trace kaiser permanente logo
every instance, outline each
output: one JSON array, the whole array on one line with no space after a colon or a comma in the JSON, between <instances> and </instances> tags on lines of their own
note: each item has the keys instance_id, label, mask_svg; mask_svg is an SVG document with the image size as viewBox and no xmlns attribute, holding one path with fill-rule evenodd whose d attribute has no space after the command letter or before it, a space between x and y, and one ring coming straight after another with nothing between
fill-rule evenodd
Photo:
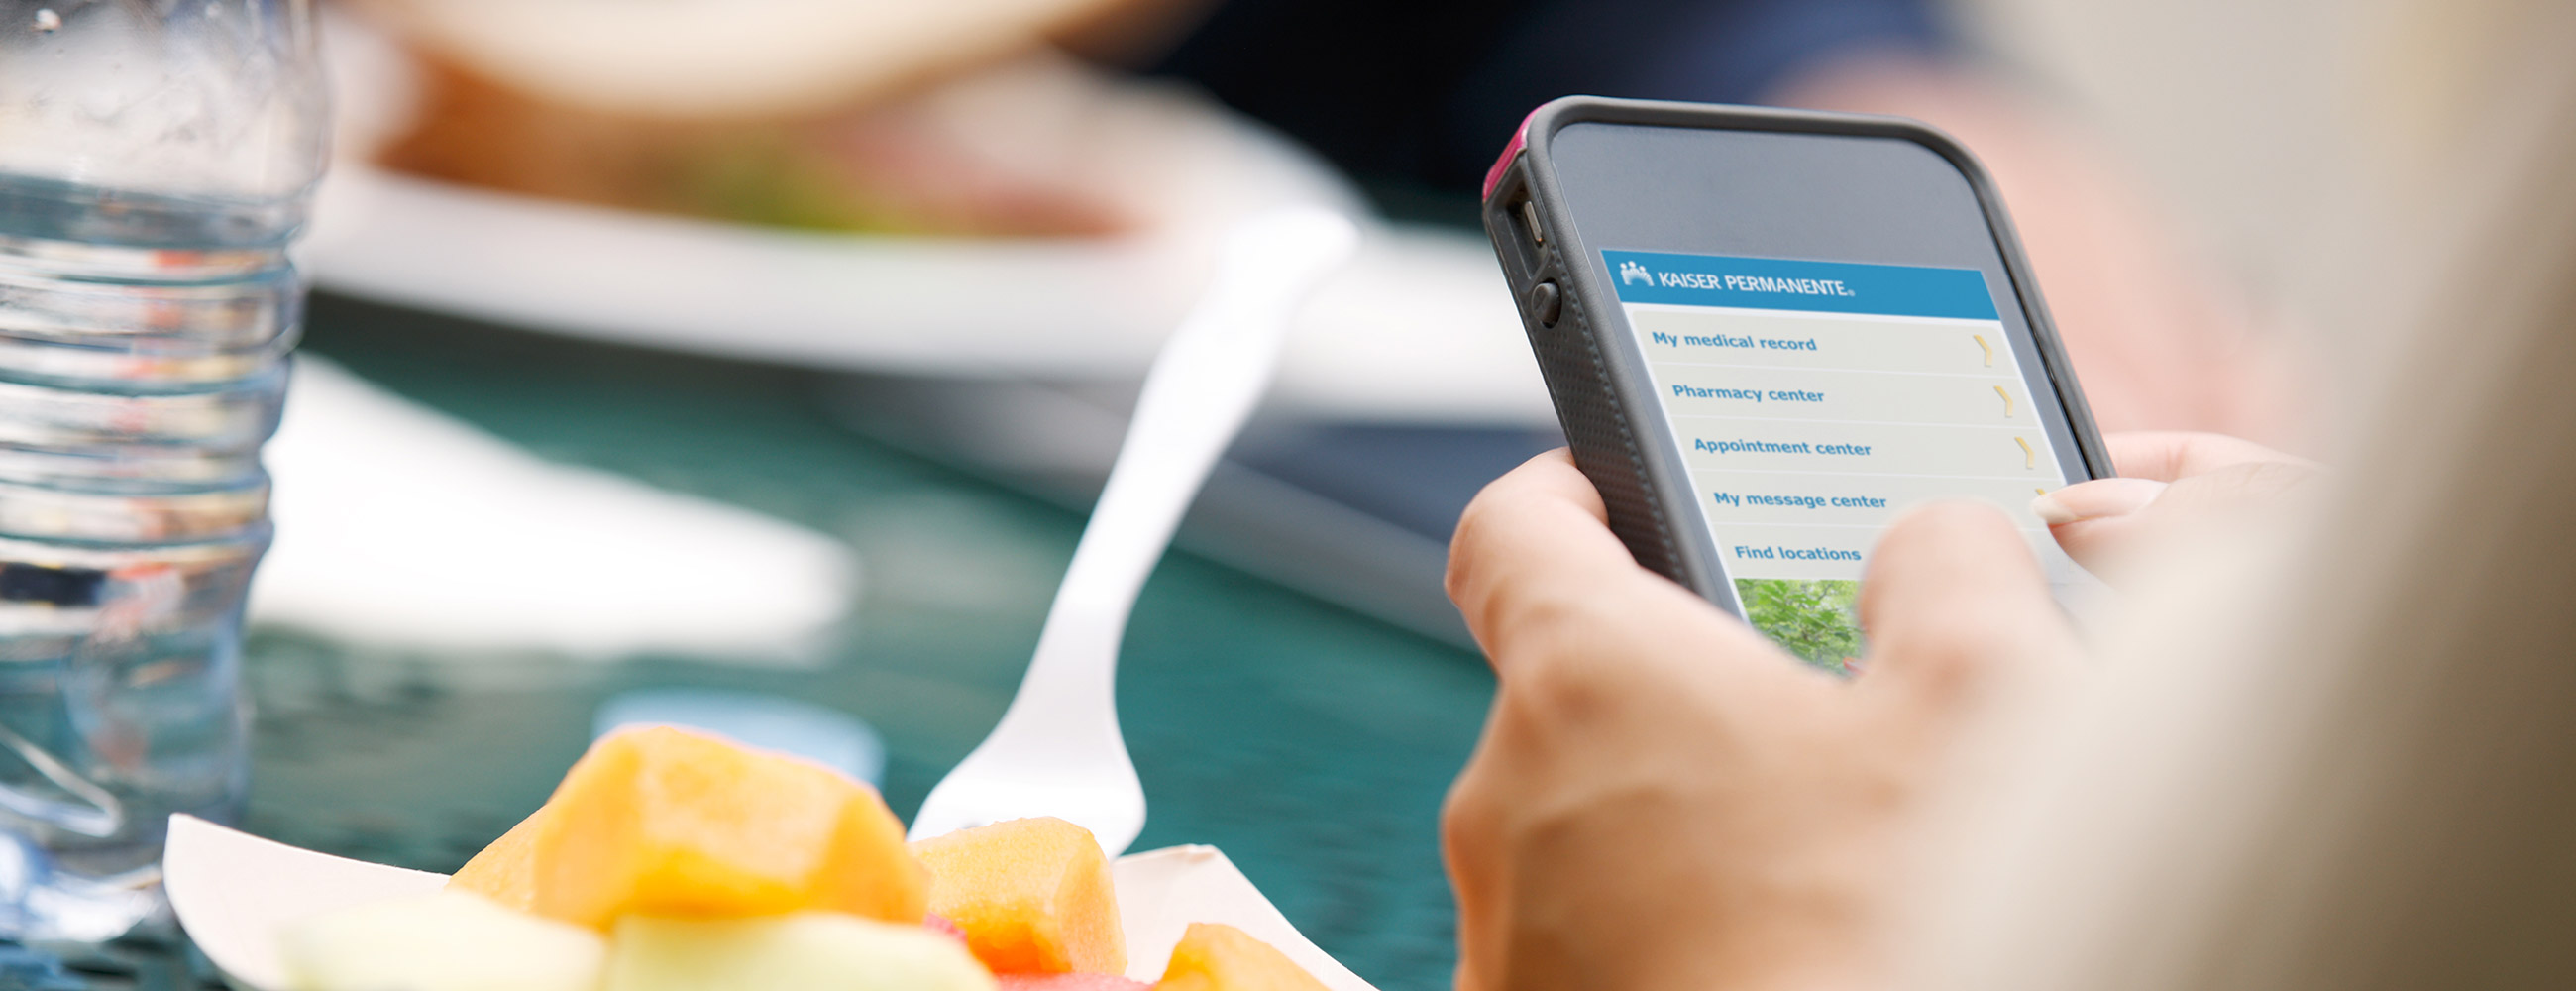
<instances>
[{"instance_id":1,"label":"kaiser permanente logo","mask_svg":"<svg viewBox=\"0 0 2576 991\"><path fill-rule=\"evenodd\" d=\"M1988 290L1986 273L1973 269L1604 249L1597 257L1617 297L1625 303L1720 307L1978 320L1997 320L1997 295Z\"/></svg>"},{"instance_id":2,"label":"kaiser permanente logo","mask_svg":"<svg viewBox=\"0 0 2576 991\"><path fill-rule=\"evenodd\" d=\"M1649 279L1662 287L1756 293L1849 297L1857 295L1841 280L1691 272L1666 272L1649 275L1643 266L1631 261L1622 265L1622 283L1629 282L1632 276Z\"/></svg>"}]
</instances>

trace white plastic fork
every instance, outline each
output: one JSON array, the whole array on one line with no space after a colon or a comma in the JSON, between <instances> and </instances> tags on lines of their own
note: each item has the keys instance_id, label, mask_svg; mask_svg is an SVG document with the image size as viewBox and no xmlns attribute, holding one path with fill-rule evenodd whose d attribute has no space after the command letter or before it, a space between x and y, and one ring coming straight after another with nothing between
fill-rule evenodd
<instances>
[{"instance_id":1,"label":"white plastic fork","mask_svg":"<svg viewBox=\"0 0 2576 991\"><path fill-rule=\"evenodd\" d=\"M1121 448L1047 616L1032 660L1012 701L992 733L930 791L909 831L914 840L1015 818L1052 815L1086 827L1113 858L1133 843L1146 822L1145 796L1119 729L1115 696L1115 662L1134 603L1196 493L1266 388L1290 319L1316 283L1347 260L1359 243L1356 226L1338 214L1315 208L1289 208L1256 215L1229 231L1209 287L1160 352L1149 371Z\"/></svg>"}]
</instances>

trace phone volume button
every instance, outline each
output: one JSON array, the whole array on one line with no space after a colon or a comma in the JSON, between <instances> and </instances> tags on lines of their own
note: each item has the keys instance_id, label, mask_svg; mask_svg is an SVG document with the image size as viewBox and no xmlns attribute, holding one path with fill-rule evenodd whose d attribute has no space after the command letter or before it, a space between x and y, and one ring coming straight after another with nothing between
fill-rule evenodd
<instances>
[{"instance_id":1,"label":"phone volume button","mask_svg":"<svg viewBox=\"0 0 2576 991\"><path fill-rule=\"evenodd\" d=\"M1554 281L1550 280L1535 284L1527 293L1526 306L1530 315L1536 319L1542 328L1552 329L1561 317L1563 304L1561 287Z\"/></svg>"}]
</instances>

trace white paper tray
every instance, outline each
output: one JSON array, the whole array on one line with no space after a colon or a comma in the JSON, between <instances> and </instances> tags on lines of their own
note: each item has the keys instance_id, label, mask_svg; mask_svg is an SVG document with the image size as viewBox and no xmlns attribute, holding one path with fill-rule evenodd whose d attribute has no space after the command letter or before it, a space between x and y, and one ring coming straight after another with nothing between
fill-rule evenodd
<instances>
[{"instance_id":1,"label":"white paper tray","mask_svg":"<svg viewBox=\"0 0 2576 991\"><path fill-rule=\"evenodd\" d=\"M336 857L288 846L183 815L171 817L164 882L180 923L201 951L237 986L254 991L277 991L286 985L277 940L283 927L313 914L372 902L431 893L445 885L446 876ZM1128 855L1112 866L1128 945L1129 977L1150 982L1159 978L1186 926L1194 921L1230 924L1280 950L1334 991L1375 991L1372 987L1310 942L1213 846L1182 846Z\"/></svg>"}]
</instances>

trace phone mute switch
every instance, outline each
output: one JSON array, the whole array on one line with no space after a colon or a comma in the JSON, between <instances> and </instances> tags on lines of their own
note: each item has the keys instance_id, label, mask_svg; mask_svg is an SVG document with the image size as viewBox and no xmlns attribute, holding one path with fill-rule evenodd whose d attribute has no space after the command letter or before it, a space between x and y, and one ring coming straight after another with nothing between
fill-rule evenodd
<instances>
[{"instance_id":1,"label":"phone mute switch","mask_svg":"<svg viewBox=\"0 0 2576 991\"><path fill-rule=\"evenodd\" d=\"M1561 287L1552 280L1535 284L1527 293L1526 310L1539 324L1542 328L1553 329L1562 315L1563 304Z\"/></svg>"}]
</instances>

